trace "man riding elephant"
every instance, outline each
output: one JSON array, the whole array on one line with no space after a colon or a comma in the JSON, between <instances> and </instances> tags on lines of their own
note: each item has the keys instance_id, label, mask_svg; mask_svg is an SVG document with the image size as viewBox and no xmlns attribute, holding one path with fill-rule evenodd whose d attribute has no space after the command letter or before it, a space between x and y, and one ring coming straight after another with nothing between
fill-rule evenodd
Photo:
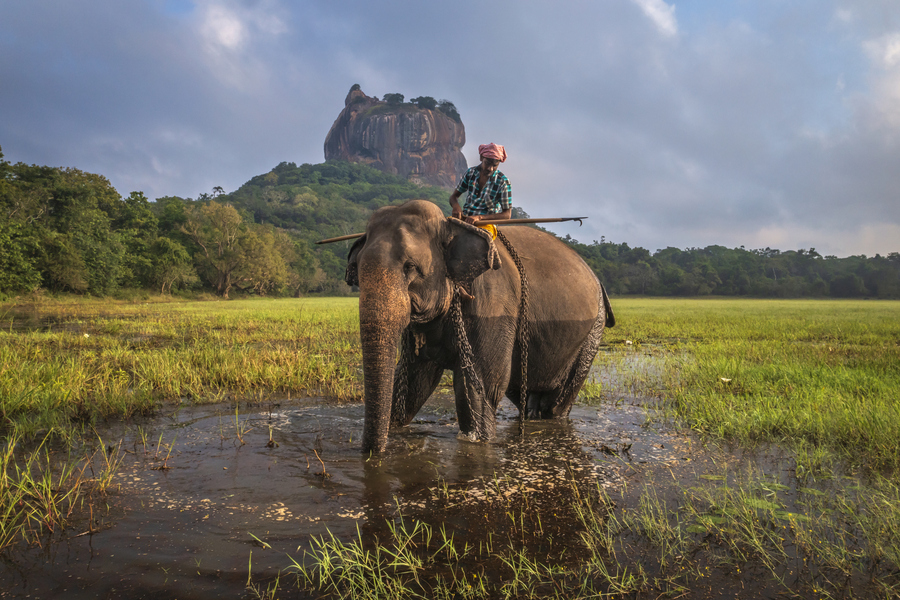
<instances>
[{"instance_id":1,"label":"man riding elephant","mask_svg":"<svg viewBox=\"0 0 900 600\"><path fill-rule=\"evenodd\" d=\"M445 370L452 370L459 430L468 439L489 440L495 435L497 406L505 394L520 410L523 417L542 419L567 416L589 372L605 327L615 322L606 292L588 265L570 248L547 232L527 227L505 227L495 244L491 234L463 220L445 217L438 205L416 199L400 206L383 207L372 214L364 234L352 247L348 257L346 282L358 286L365 411L362 450L380 452L386 449L389 429L409 424L438 385ZM461 303L462 289L470 289L473 296ZM490 176L480 184L483 193L491 180Z\"/></svg>"},{"instance_id":2,"label":"man riding elephant","mask_svg":"<svg viewBox=\"0 0 900 600\"><path fill-rule=\"evenodd\" d=\"M497 238L497 229L490 221L509 219L511 215L512 192L509 180L498 168L500 163L505 162L507 155L504 146L491 143L479 145L480 164L467 170L449 199L452 211L451 216L483 229L491 234L492 240ZM461 284L458 289L463 298L470 300L474 297ZM460 207L459 199L467 191L467 195L464 207Z\"/></svg>"},{"instance_id":3,"label":"man riding elephant","mask_svg":"<svg viewBox=\"0 0 900 600\"><path fill-rule=\"evenodd\" d=\"M500 163L505 162L507 155L504 147L494 143L479 145L480 164L467 170L449 199L452 210L452 216L471 224L476 224L481 221L509 219L511 215L512 192L509 180L503 173L497 170ZM468 192L465 205L461 208L458 200L464 192Z\"/></svg>"}]
</instances>

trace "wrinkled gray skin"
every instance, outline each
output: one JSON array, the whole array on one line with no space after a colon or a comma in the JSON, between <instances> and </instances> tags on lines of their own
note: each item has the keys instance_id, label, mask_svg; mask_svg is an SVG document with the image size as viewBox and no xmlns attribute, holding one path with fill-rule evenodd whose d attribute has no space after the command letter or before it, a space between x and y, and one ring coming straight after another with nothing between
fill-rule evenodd
<instances>
[{"instance_id":1,"label":"wrinkled gray skin","mask_svg":"<svg viewBox=\"0 0 900 600\"><path fill-rule=\"evenodd\" d=\"M494 436L496 409L504 394L520 409L520 349L515 335L520 301L520 280L516 265L499 239L495 243L474 227L446 218L434 203L416 200L397 207L382 207L371 216L364 236L355 243L348 258L347 283L359 286L360 331L363 359L365 412L363 452L383 452L390 428L408 425L437 386L445 369L452 369L459 430L471 438L487 440ZM528 280L530 333L526 409L528 419L566 417L586 378L597 351L604 326L615 324L607 296L593 272L575 252L548 234L531 228L509 226L501 228L522 259ZM447 315L458 281L470 290L475 299L462 300L462 311L484 393L475 395L460 366L455 334ZM400 361L408 360L406 382L399 381L403 369L395 369L398 346L402 343Z\"/></svg>"}]
</instances>

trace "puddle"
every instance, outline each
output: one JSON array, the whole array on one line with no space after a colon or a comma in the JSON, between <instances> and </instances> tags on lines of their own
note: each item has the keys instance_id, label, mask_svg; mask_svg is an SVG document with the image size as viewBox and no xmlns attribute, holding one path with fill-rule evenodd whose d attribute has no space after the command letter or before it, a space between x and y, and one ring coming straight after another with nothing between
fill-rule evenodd
<instances>
[{"instance_id":1,"label":"puddle","mask_svg":"<svg viewBox=\"0 0 900 600\"><path fill-rule=\"evenodd\" d=\"M412 425L392 434L385 456L368 459L359 452L363 420L363 405L331 404L313 399L262 403L251 409L241 405L236 417L233 405L184 407L143 422L118 423L98 432L107 443L120 439L126 455L116 477L117 491L108 497L105 510L94 509L92 534L88 522L77 523L47 546L9 552L0 561L0 597L66 598L249 597L247 578L264 585L310 548L310 536L333 535L342 541L386 539L386 522L401 516L444 528L460 543L512 542L551 560L564 560L583 547L571 510L574 484L579 490L604 490L626 511L638 505L648 485L675 502L681 485L693 485L707 473L739 473L738 463L751 466L792 488L792 497L800 501L789 457L773 449L757 453L705 448L691 437L648 422L640 398L625 396L598 407L575 405L569 419L526 423L523 435L515 407L504 399L498 414L497 440L489 444L458 440L453 399L444 388L429 401ZM726 567L687 597L708 598L733 597L750 585L764 597L785 591L757 572L736 576ZM298 593L289 577L283 587L286 596ZM466 566L484 569L482 554Z\"/></svg>"},{"instance_id":2,"label":"puddle","mask_svg":"<svg viewBox=\"0 0 900 600\"><path fill-rule=\"evenodd\" d=\"M241 407L236 426L233 406L185 407L168 416L136 424L119 424L100 432L104 440L122 439L127 454L115 480L120 490L108 498L108 511L93 516L95 533L79 536L89 525L71 527L64 540L18 553L0 565L1 597L151 597L164 590L167 596L203 598L218 594L240 595L250 571L255 580L272 577L289 564L286 554L299 559L311 536L332 533L343 540L355 537L358 531L377 532L390 517L440 510L445 523L458 536L485 528L484 515L473 516L470 505L499 499L511 502L523 494L552 502L571 480L612 488L622 487L636 464L676 465L691 453L687 438L644 428L644 409L634 405L600 408L576 406L568 420L527 423L522 437L516 408L505 399L499 411L497 441L487 444L459 440L452 399L446 395L432 398L412 425L392 435L387 454L369 461L358 451L363 419L363 405L333 405L312 401L275 403L252 411Z\"/></svg>"}]
</instances>

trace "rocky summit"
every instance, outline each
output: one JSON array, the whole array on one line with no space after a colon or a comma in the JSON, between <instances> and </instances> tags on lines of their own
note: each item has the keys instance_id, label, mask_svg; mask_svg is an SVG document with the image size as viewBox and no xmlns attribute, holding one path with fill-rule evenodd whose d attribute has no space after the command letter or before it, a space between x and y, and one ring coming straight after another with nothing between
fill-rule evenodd
<instances>
[{"instance_id":1,"label":"rocky summit","mask_svg":"<svg viewBox=\"0 0 900 600\"><path fill-rule=\"evenodd\" d=\"M368 96L355 84L345 98L345 106L327 134L324 146L325 159L364 163L385 172L402 176L416 183L453 188L468 167L460 148L465 144L465 128L454 109L449 111L403 102L400 94L391 94L391 103Z\"/></svg>"}]
</instances>

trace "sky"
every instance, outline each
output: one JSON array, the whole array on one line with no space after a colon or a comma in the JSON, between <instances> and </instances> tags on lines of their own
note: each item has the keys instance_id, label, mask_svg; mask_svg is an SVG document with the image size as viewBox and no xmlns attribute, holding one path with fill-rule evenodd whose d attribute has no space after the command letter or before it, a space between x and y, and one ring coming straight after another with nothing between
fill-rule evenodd
<instances>
[{"instance_id":1,"label":"sky","mask_svg":"<svg viewBox=\"0 0 900 600\"><path fill-rule=\"evenodd\" d=\"M648 249L704 247L806 249L840 257L900 252L900 3L895 0L521 0L430 2L407 0L129 0L4 0L0 28L0 145L7 161L76 168L106 176L123 196L138 190L151 199L169 195L194 198L218 185L230 192L282 162L323 163L325 138L353 83L372 97L392 93L451 100L463 118L468 142L462 150L470 166L476 163L479 143L503 143L510 158L500 167L513 183L513 202L534 217L588 216L583 226L563 224L550 229L586 243L604 240Z\"/></svg>"}]
</instances>

